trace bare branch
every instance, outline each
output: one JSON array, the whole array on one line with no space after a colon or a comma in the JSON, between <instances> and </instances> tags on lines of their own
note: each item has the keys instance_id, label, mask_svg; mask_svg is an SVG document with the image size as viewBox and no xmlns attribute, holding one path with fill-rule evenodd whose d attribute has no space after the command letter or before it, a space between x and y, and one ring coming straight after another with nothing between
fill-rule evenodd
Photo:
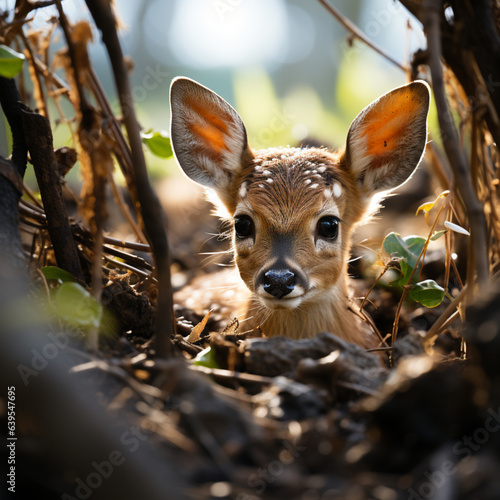
<instances>
[{"instance_id":1,"label":"bare branch","mask_svg":"<svg viewBox=\"0 0 500 500\"><path fill-rule=\"evenodd\" d=\"M351 21L342 14L325 0L318 0L340 23L343 27L353 35L386 59L394 65L407 73L410 69L398 62L385 52L371 40Z\"/></svg>"},{"instance_id":2,"label":"bare branch","mask_svg":"<svg viewBox=\"0 0 500 500\"><path fill-rule=\"evenodd\" d=\"M489 277L488 261L488 251L486 225L483 208L474 191L470 171L465 154L460 148L458 135L448 105L445 93L441 60L440 15L442 4L442 0L427 0L425 12L424 24L428 42L429 66L431 71L432 81L436 105L441 132L443 145L450 162L458 189L463 200L468 216L471 229L471 242L473 246L474 260L478 283L484 283ZM472 286L469 282L469 286L472 291Z\"/></svg>"},{"instance_id":3,"label":"bare branch","mask_svg":"<svg viewBox=\"0 0 500 500\"><path fill-rule=\"evenodd\" d=\"M112 67L130 147L133 161L134 177L147 235L150 241L156 265L159 284L156 333L156 344L158 355L162 357L172 356L173 349L171 340L175 334L175 323L170 275L170 262L168 245L165 227L165 218L159 201L149 182L146 164L143 152L139 127L135 113L128 75L116 29L116 22L112 11L110 2L106 0L86 0L87 5L102 36L103 41L107 49Z\"/></svg>"},{"instance_id":4,"label":"bare branch","mask_svg":"<svg viewBox=\"0 0 500 500\"><path fill-rule=\"evenodd\" d=\"M71 230L65 205L62 194L61 179L57 171L55 156L52 143L52 134L48 120L43 116L26 109L23 114L24 133L37 179L47 219L48 228L58 266L72 274L77 279L83 282L84 278L78 255L78 251Z\"/></svg>"}]
</instances>

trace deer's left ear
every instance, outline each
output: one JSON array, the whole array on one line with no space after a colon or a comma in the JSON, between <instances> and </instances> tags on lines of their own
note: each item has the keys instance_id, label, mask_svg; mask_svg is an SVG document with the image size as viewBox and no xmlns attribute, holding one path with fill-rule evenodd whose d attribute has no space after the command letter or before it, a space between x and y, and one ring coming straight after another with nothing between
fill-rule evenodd
<instances>
[{"instance_id":1,"label":"deer's left ear","mask_svg":"<svg viewBox=\"0 0 500 500\"><path fill-rule=\"evenodd\" d=\"M346 148L346 162L364 194L369 195L379 191L392 189L404 183L411 175L418 165L424 153L427 137L427 117L429 108L430 94L428 85L422 81L415 81L386 93L363 110L351 124L348 134Z\"/></svg>"},{"instance_id":2,"label":"deer's left ear","mask_svg":"<svg viewBox=\"0 0 500 500\"><path fill-rule=\"evenodd\" d=\"M233 179L242 169L245 158L251 155L247 141L247 137L244 125L238 113L222 98L211 90L188 78L178 77L172 82L170 94L171 112L171 142L176 159L187 176L201 185L212 188L223 198L228 196Z\"/></svg>"}]
</instances>

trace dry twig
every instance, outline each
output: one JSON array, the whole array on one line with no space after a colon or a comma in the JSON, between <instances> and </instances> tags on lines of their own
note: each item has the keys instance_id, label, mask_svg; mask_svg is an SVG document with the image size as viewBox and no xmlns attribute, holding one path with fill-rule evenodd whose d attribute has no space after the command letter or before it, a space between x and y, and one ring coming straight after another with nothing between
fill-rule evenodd
<instances>
[{"instance_id":1,"label":"dry twig","mask_svg":"<svg viewBox=\"0 0 500 500\"><path fill-rule=\"evenodd\" d=\"M482 205L479 201L474 191L469 168L465 154L459 145L459 140L452 116L449 110L445 94L441 59L440 14L442 7L442 0L427 0L424 21L428 42L429 65L431 72L434 93L443 144L454 174L454 178L468 214L471 231L471 254L468 258L473 262L479 284L484 284L488 278L489 273L486 232L486 224ZM473 293L473 288L469 280L469 290Z\"/></svg>"},{"instance_id":2,"label":"dry twig","mask_svg":"<svg viewBox=\"0 0 500 500\"><path fill-rule=\"evenodd\" d=\"M165 218L159 201L149 182L138 122L135 113L128 75L116 29L116 21L112 11L110 2L105 0L85 0L99 30L102 34L102 38L108 52L117 88L124 121L130 145L137 197L140 203L147 235L150 241L155 260L159 285L157 322L156 329L156 344L158 355L162 357L171 357L173 352L171 339L175 336L175 323L170 275L170 262L168 245L165 227Z\"/></svg>"},{"instance_id":3,"label":"dry twig","mask_svg":"<svg viewBox=\"0 0 500 500\"><path fill-rule=\"evenodd\" d=\"M355 24L343 15L325 0L318 0L340 23L343 27L355 37L363 42L394 65L407 73L409 72L409 68L404 66L390 56L365 35Z\"/></svg>"}]
</instances>

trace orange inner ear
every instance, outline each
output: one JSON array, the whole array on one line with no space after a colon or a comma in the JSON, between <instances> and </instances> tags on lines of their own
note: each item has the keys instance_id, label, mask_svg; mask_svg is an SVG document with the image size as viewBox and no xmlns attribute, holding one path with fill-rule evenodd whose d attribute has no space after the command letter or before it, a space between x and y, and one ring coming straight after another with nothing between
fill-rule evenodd
<instances>
[{"instance_id":1,"label":"orange inner ear","mask_svg":"<svg viewBox=\"0 0 500 500\"><path fill-rule=\"evenodd\" d=\"M207 147L216 153L229 149L225 142L225 138L228 133L228 126L227 122L232 122L232 118L224 113L217 115L204 103L188 97L185 101L185 105L202 119L197 122L192 122L188 124L193 134L203 141Z\"/></svg>"},{"instance_id":2,"label":"orange inner ear","mask_svg":"<svg viewBox=\"0 0 500 500\"><path fill-rule=\"evenodd\" d=\"M367 138L367 149L366 154L375 157L379 157L391 154L398 148L407 135L407 128L412 120L412 115L415 115L419 109L419 103L417 97L407 90L409 89L405 89L400 92L396 92L388 96L385 101L368 112L363 132L363 136Z\"/></svg>"},{"instance_id":3,"label":"orange inner ear","mask_svg":"<svg viewBox=\"0 0 500 500\"><path fill-rule=\"evenodd\" d=\"M204 124L192 123L188 126L194 134L203 141L208 148L212 150L216 153L220 153L223 150L229 150L224 140L224 134L217 128L213 126Z\"/></svg>"}]
</instances>

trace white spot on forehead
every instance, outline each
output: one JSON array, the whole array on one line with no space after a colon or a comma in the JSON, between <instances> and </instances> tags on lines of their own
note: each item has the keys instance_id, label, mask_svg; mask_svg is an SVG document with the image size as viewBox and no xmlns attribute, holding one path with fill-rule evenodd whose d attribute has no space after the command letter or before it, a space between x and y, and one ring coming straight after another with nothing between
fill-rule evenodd
<instances>
[{"instance_id":1,"label":"white spot on forehead","mask_svg":"<svg viewBox=\"0 0 500 500\"><path fill-rule=\"evenodd\" d=\"M311 179L306 179L304 182L306 185L311 183L312 182Z\"/></svg>"},{"instance_id":2,"label":"white spot on forehead","mask_svg":"<svg viewBox=\"0 0 500 500\"><path fill-rule=\"evenodd\" d=\"M312 172L309 170L307 170L303 173L305 174L309 174Z\"/></svg>"},{"instance_id":3,"label":"white spot on forehead","mask_svg":"<svg viewBox=\"0 0 500 500\"><path fill-rule=\"evenodd\" d=\"M270 176L272 175L270 171L269 170L265 170L261 173L264 173L262 174L266 176Z\"/></svg>"},{"instance_id":4,"label":"white spot on forehead","mask_svg":"<svg viewBox=\"0 0 500 500\"><path fill-rule=\"evenodd\" d=\"M255 166L254 170L258 171L262 170L262 166L256 165L258 166Z\"/></svg>"},{"instance_id":5,"label":"white spot on forehead","mask_svg":"<svg viewBox=\"0 0 500 500\"><path fill-rule=\"evenodd\" d=\"M273 183L273 179L272 178L268 178L267 180L266 178L266 182L270 183L271 185Z\"/></svg>"},{"instance_id":6,"label":"white spot on forehead","mask_svg":"<svg viewBox=\"0 0 500 500\"><path fill-rule=\"evenodd\" d=\"M260 188L264 188L264 185L259 183L258 186Z\"/></svg>"},{"instance_id":7,"label":"white spot on forehead","mask_svg":"<svg viewBox=\"0 0 500 500\"><path fill-rule=\"evenodd\" d=\"M247 183L245 182L243 182L240 188L239 192L239 196L242 198L244 198L246 196L247 192Z\"/></svg>"},{"instance_id":8,"label":"white spot on forehead","mask_svg":"<svg viewBox=\"0 0 500 500\"><path fill-rule=\"evenodd\" d=\"M323 173L326 171L326 166L322 165L324 166L320 166L317 170L318 172Z\"/></svg>"},{"instance_id":9,"label":"white spot on forehead","mask_svg":"<svg viewBox=\"0 0 500 500\"><path fill-rule=\"evenodd\" d=\"M313 189L317 188L319 185L320 184L315 183L311 185L310 188Z\"/></svg>"},{"instance_id":10,"label":"white spot on forehead","mask_svg":"<svg viewBox=\"0 0 500 500\"><path fill-rule=\"evenodd\" d=\"M333 193L336 198L340 197L342 194L342 188L340 184L341 183L335 182L333 186Z\"/></svg>"}]
</instances>

